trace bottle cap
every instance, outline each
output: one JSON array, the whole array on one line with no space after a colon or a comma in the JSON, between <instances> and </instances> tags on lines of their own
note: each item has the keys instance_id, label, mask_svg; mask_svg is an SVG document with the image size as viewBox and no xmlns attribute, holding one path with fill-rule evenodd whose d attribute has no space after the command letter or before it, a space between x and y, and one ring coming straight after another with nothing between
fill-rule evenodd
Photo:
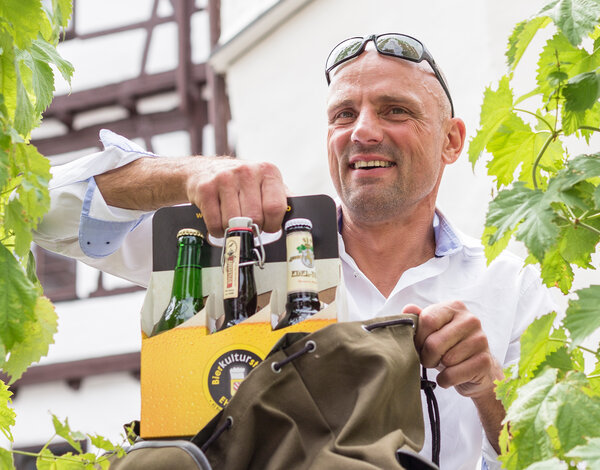
<instances>
[{"instance_id":1,"label":"bottle cap","mask_svg":"<svg viewBox=\"0 0 600 470\"><path fill-rule=\"evenodd\" d=\"M177 238L179 238L183 236L195 236L199 237L203 239L204 238L202 234L199 230L191 228L185 228L180 230L179 230L177 234Z\"/></svg>"},{"instance_id":2,"label":"bottle cap","mask_svg":"<svg viewBox=\"0 0 600 470\"><path fill-rule=\"evenodd\" d=\"M230 229L235 228L248 228L252 227L252 219L248 217L234 217L230 219L229 220L229 227Z\"/></svg>"},{"instance_id":3,"label":"bottle cap","mask_svg":"<svg viewBox=\"0 0 600 470\"><path fill-rule=\"evenodd\" d=\"M297 228L300 227L305 228L309 230L311 230L313 226L311 220L303 218L295 218L289 220L285 223L284 228L286 230L293 228Z\"/></svg>"}]
</instances>

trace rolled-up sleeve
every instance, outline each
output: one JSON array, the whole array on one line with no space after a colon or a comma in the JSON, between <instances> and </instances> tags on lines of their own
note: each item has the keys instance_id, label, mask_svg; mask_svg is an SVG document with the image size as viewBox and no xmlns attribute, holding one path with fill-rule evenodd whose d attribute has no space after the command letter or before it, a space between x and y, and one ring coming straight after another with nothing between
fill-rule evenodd
<instances>
[{"instance_id":1,"label":"rolled-up sleeve","mask_svg":"<svg viewBox=\"0 0 600 470\"><path fill-rule=\"evenodd\" d=\"M95 176L120 167L144 157L156 157L151 153L147 152L136 144L108 130L102 130L100 136L104 150L51 169L53 176L49 186L51 201L50 209L34 233L34 241L45 249L78 259L87 264L141 285L146 285L150 277L152 260L151 251L151 217L153 213L118 208L107 205L94 180Z\"/></svg>"}]
</instances>

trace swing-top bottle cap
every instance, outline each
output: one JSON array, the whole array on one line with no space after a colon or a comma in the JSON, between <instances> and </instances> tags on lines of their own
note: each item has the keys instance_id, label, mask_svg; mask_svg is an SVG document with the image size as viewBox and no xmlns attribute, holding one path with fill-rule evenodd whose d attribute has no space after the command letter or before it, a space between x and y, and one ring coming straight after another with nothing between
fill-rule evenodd
<instances>
[{"instance_id":1,"label":"swing-top bottle cap","mask_svg":"<svg viewBox=\"0 0 600 470\"><path fill-rule=\"evenodd\" d=\"M204 238L202 234L199 230L191 228L185 228L180 230L179 230L177 234L177 238L179 238L183 236L195 236L199 237L203 239Z\"/></svg>"},{"instance_id":2,"label":"swing-top bottle cap","mask_svg":"<svg viewBox=\"0 0 600 470\"><path fill-rule=\"evenodd\" d=\"M295 218L287 221L284 226L284 230L289 230L289 229L302 227L303 228L312 229L313 226L311 220L304 218Z\"/></svg>"},{"instance_id":3,"label":"swing-top bottle cap","mask_svg":"<svg viewBox=\"0 0 600 470\"><path fill-rule=\"evenodd\" d=\"M230 219L229 220L229 229L238 228L248 228L252 227L252 223L253 223L252 219L248 217L234 217Z\"/></svg>"}]
</instances>

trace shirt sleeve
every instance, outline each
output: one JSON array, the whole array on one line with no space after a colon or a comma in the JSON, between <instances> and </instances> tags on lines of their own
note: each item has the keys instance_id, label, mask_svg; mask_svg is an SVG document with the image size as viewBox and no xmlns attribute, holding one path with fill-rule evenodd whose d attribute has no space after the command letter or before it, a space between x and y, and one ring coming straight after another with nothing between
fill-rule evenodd
<instances>
[{"instance_id":1,"label":"shirt sleeve","mask_svg":"<svg viewBox=\"0 0 600 470\"><path fill-rule=\"evenodd\" d=\"M50 209L34 233L34 241L44 248L79 260L87 264L141 285L147 285L152 269L151 242L151 217L153 213L118 208L107 205L96 185L94 176L125 165L143 157L156 157L151 153L147 152L136 144L108 130L101 130L100 135L104 150L51 169L53 176L49 186L51 201Z\"/></svg>"}]
</instances>

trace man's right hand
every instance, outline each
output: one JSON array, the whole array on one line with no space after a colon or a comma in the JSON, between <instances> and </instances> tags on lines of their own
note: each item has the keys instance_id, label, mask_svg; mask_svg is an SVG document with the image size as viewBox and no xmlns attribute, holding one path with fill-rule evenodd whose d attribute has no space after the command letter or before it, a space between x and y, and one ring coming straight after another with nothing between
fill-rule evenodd
<instances>
[{"instance_id":1,"label":"man's right hand","mask_svg":"<svg viewBox=\"0 0 600 470\"><path fill-rule=\"evenodd\" d=\"M265 232L276 232L280 229L287 206L286 195L287 191L278 168L273 164L265 162L248 162L226 157L200 157L194 159L194 164L186 183L186 191L188 200L200 208L208 231L215 236L222 236L230 218L240 216L250 217Z\"/></svg>"},{"instance_id":2,"label":"man's right hand","mask_svg":"<svg viewBox=\"0 0 600 470\"><path fill-rule=\"evenodd\" d=\"M230 218L238 216L250 217L265 232L276 232L280 229L287 206L287 190L277 166L266 162L250 162L228 157L195 157L151 158L141 158L127 165L96 176L96 182L105 200L109 206L148 211L167 206L189 202L194 204L201 210L207 230L214 236L218 237L222 236Z\"/></svg>"}]
</instances>

